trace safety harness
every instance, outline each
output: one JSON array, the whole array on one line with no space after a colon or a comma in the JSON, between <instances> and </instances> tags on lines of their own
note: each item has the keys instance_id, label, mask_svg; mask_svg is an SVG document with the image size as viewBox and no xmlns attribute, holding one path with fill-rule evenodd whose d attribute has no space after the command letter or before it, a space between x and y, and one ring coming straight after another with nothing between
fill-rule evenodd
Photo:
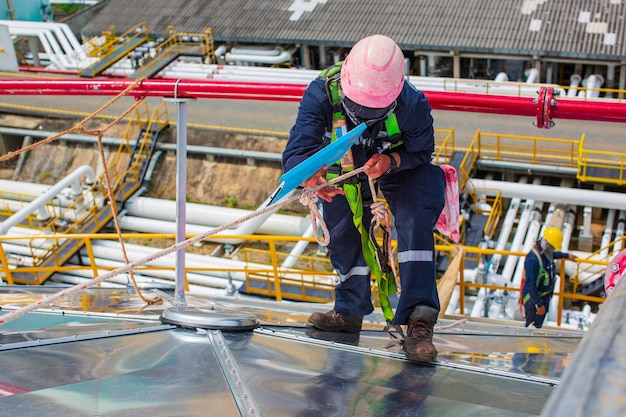
<instances>
[{"instance_id":1,"label":"safety harness","mask_svg":"<svg viewBox=\"0 0 626 417\"><path fill-rule=\"evenodd\" d=\"M363 201L361 186L358 176L353 176L341 184L352 212L354 225L360 233L364 258L377 282L379 299L386 321L390 324L394 316L389 300L389 295L398 292L400 286L391 254L389 226L388 217L385 217L387 227L381 227L383 238L383 246L379 246L375 236L376 228L381 225L381 216L386 216L386 209L382 215L379 203L375 203L375 190L371 182L372 201ZM327 93L333 110L332 116L331 143L347 132L347 120L343 112L340 85L340 73L343 62L340 62L320 73L320 78L324 78ZM349 150L338 162L328 167L325 179L330 180L338 176L354 170L353 151ZM402 143L396 115L392 113L384 122L388 137L388 144L385 150L398 146ZM363 208L365 204L371 205L374 215L372 222L368 229L363 223Z\"/></svg>"},{"instance_id":2,"label":"safety harness","mask_svg":"<svg viewBox=\"0 0 626 417\"><path fill-rule=\"evenodd\" d=\"M531 251L537 258L539 266L539 271L536 278L536 288L539 288L542 279L544 282L544 286L549 285L550 276L543 266L543 262L542 261L541 256L534 247ZM530 298L530 294L526 294L523 298L522 303L525 304ZM542 297L550 293L551 289L543 292L539 292L539 296ZM523 288L524 283L523 281L522 288ZM528 277L524 277L524 280Z\"/></svg>"}]
</instances>

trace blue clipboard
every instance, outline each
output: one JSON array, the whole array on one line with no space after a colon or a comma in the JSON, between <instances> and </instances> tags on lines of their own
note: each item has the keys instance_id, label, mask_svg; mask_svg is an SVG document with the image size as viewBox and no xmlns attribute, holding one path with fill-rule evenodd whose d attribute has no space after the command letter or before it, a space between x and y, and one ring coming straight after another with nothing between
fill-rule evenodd
<instances>
[{"instance_id":1,"label":"blue clipboard","mask_svg":"<svg viewBox=\"0 0 626 417\"><path fill-rule=\"evenodd\" d=\"M284 197L301 184L312 176L323 167L333 164L337 161L349 150L351 146L357 143L360 137L367 127L365 123L362 123L299 164L281 176L278 181L280 185L272 194L267 205L270 205Z\"/></svg>"}]
</instances>

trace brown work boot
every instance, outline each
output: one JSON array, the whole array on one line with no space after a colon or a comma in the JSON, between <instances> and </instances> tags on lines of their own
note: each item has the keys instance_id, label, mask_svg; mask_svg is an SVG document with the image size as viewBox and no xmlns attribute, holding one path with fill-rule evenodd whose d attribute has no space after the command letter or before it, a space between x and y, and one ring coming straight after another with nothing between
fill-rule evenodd
<instances>
[{"instance_id":1,"label":"brown work boot","mask_svg":"<svg viewBox=\"0 0 626 417\"><path fill-rule=\"evenodd\" d=\"M437 321L438 311L432 307L424 306L416 306L409 317L408 324L407 334L404 340L403 346L407 359L414 362L432 362L436 360L438 352L432 342L434 325Z\"/></svg>"},{"instance_id":2,"label":"brown work boot","mask_svg":"<svg viewBox=\"0 0 626 417\"><path fill-rule=\"evenodd\" d=\"M343 316L334 310L324 313L315 312L310 315L308 322L318 329L329 332L359 333L361 329L362 325L363 316Z\"/></svg>"}]
</instances>

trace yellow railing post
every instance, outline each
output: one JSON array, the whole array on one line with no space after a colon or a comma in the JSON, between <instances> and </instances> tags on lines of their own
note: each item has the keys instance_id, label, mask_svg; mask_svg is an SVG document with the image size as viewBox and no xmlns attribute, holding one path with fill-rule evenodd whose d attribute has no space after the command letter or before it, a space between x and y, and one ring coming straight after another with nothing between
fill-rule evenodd
<instances>
[{"instance_id":1,"label":"yellow railing post","mask_svg":"<svg viewBox=\"0 0 626 417\"><path fill-rule=\"evenodd\" d=\"M92 243L91 245L92 239L88 236L86 236L84 240L87 253L88 256L91 264L94 277L98 276L98 271L96 259L93 252Z\"/></svg>"},{"instance_id":2,"label":"yellow railing post","mask_svg":"<svg viewBox=\"0 0 626 417\"><path fill-rule=\"evenodd\" d=\"M10 269L4 250L3 246L0 243L0 261L2 262L4 273L5 271L5 279L9 286L10 285L14 285L14 284Z\"/></svg>"},{"instance_id":3,"label":"yellow railing post","mask_svg":"<svg viewBox=\"0 0 626 417\"><path fill-rule=\"evenodd\" d=\"M273 271L274 277L275 293L275 297L278 302L282 301L282 294L280 284L280 279L278 271L278 262L276 249L275 242L272 238L269 242L271 263Z\"/></svg>"}]
</instances>

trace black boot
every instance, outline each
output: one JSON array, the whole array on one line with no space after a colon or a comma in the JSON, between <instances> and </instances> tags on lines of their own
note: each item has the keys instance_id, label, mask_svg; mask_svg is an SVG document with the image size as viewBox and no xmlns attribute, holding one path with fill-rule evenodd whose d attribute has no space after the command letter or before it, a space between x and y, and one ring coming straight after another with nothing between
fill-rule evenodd
<instances>
[{"instance_id":1,"label":"black boot","mask_svg":"<svg viewBox=\"0 0 626 417\"><path fill-rule=\"evenodd\" d=\"M325 313L314 312L308 319L308 322L318 329L329 332L359 333L362 326L363 316L344 316L336 312L334 309Z\"/></svg>"},{"instance_id":2,"label":"black boot","mask_svg":"<svg viewBox=\"0 0 626 417\"><path fill-rule=\"evenodd\" d=\"M407 333L403 346L406 356L409 361L426 363L435 361L438 353L432 342L434 325L437 321L438 311L432 307L424 306L416 306L409 317Z\"/></svg>"}]
</instances>

